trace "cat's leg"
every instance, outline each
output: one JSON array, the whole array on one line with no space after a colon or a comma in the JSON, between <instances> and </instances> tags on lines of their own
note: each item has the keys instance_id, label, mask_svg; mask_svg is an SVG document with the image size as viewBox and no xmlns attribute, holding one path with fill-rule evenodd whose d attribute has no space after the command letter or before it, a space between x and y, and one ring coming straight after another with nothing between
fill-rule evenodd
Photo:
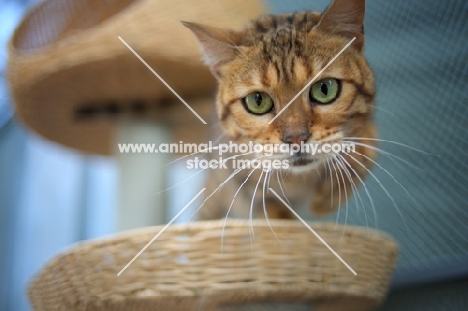
<instances>
[{"instance_id":1,"label":"cat's leg","mask_svg":"<svg viewBox=\"0 0 468 311\"><path fill-rule=\"evenodd\" d=\"M355 146L355 152L344 153L340 155L331 163L325 168L327 171L318 182L315 183L312 190L312 199L310 207L311 211L317 215L324 215L336 211L340 204L345 203L352 195L355 187L358 187L365 178L374 161L378 153L372 148L377 146L377 141L365 139L368 138L377 138L376 132L373 126L371 126L359 136L366 137L355 141L360 144ZM364 146L365 145L371 146L371 148Z\"/></svg>"},{"instance_id":2,"label":"cat's leg","mask_svg":"<svg viewBox=\"0 0 468 311\"><path fill-rule=\"evenodd\" d=\"M285 203L278 199L278 197L269 190L266 197L266 208L269 219L296 219L296 217L284 203L288 204L290 208L294 209L297 213L297 209L304 205L303 204L309 200L310 186L316 178L314 174L304 175L295 175L286 173L283 177L284 172L278 171L274 173L276 176L270 180L272 182L267 185L270 187L280 196ZM264 212L262 212L263 217Z\"/></svg>"},{"instance_id":3,"label":"cat's leg","mask_svg":"<svg viewBox=\"0 0 468 311\"><path fill-rule=\"evenodd\" d=\"M204 186L206 189L204 193L203 199L199 206L201 206L197 214L197 220L209 220L223 218L226 214L227 209L226 205L225 195L224 198L222 192L224 189L219 188L222 183L228 175L222 174L225 173L221 170L213 170L209 169L207 174Z\"/></svg>"},{"instance_id":4,"label":"cat's leg","mask_svg":"<svg viewBox=\"0 0 468 311\"><path fill-rule=\"evenodd\" d=\"M279 201L275 198L271 198L273 199L268 199L266 203L266 207L268 215L268 218L273 219L293 219L294 217L292 213L284 206L284 204Z\"/></svg>"}]
</instances>

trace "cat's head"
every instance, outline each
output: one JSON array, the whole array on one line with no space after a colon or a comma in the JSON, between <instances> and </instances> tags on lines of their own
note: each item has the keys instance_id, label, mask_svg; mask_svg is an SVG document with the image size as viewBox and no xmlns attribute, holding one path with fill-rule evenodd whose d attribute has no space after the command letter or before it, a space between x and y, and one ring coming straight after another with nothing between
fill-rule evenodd
<instances>
[{"instance_id":1,"label":"cat's head","mask_svg":"<svg viewBox=\"0 0 468 311\"><path fill-rule=\"evenodd\" d=\"M339 142L345 137L357 136L371 120L374 96L374 80L363 54L364 35L363 26L365 0L335 0L323 14L312 12L264 16L253 21L240 31L219 28L193 23L183 23L195 33L202 47L206 62L219 84L216 103L218 115L228 136L236 142L251 142L263 144L285 144ZM309 170L325 159L324 155L314 155L299 153L291 156L282 154L297 171ZM354 37L353 43L338 56L308 88L300 92Z\"/></svg>"}]
</instances>

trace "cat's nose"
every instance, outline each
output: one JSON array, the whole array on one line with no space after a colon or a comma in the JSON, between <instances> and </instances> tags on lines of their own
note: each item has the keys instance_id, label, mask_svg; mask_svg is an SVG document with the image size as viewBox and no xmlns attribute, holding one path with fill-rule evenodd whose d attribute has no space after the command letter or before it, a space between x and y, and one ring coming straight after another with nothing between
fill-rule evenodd
<instances>
[{"instance_id":1,"label":"cat's nose","mask_svg":"<svg viewBox=\"0 0 468 311\"><path fill-rule=\"evenodd\" d=\"M283 134L282 140L286 143L291 144L295 144L299 145L304 142L305 143L309 138L311 136L309 132L300 132L302 133L297 133L293 134L289 133Z\"/></svg>"}]
</instances>

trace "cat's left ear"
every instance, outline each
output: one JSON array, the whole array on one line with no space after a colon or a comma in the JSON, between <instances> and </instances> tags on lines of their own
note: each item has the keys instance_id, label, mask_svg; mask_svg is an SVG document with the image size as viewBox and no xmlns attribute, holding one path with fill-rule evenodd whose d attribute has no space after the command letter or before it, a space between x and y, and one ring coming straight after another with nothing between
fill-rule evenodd
<instances>
[{"instance_id":1,"label":"cat's left ear","mask_svg":"<svg viewBox=\"0 0 468 311\"><path fill-rule=\"evenodd\" d=\"M194 23L182 21L182 24L191 30L197 38L201 46L204 56L205 63L208 65L212 73L216 78L220 78L220 67L224 64L232 60L235 56L235 51L241 43L242 37L241 33L228 29L222 29Z\"/></svg>"},{"instance_id":2,"label":"cat's left ear","mask_svg":"<svg viewBox=\"0 0 468 311\"><path fill-rule=\"evenodd\" d=\"M322 29L329 32L342 34L350 38L356 37L356 39L352 45L361 50L364 44L364 28L363 24L365 12L365 0L334 0L332 3L323 14L317 28Z\"/></svg>"}]
</instances>

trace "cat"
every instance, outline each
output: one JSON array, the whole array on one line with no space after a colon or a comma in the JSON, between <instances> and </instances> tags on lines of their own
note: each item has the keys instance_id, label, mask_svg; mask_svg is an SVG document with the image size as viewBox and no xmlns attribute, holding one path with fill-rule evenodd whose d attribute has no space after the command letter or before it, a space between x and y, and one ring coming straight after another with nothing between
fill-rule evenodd
<instances>
[{"instance_id":1,"label":"cat","mask_svg":"<svg viewBox=\"0 0 468 311\"><path fill-rule=\"evenodd\" d=\"M373 120L375 80L363 54L365 0L334 0L323 14L308 11L291 14L267 15L252 21L241 30L223 29L191 22L183 22L195 35L201 47L205 62L217 81L216 110L225 138L220 142L275 144L291 147L303 143L323 145L327 143L354 143L355 152L343 152L315 154L304 152L278 152L270 156L259 153L240 156L251 160L255 158L287 160L289 167L269 171L251 168L209 170L206 183L207 193L197 219L213 219L227 216L242 217L260 217L264 212L266 217L288 219L294 215L269 189L276 189L276 193L281 193L292 207L306 201L312 214L321 215L336 211L352 194L364 180L376 157L377 132ZM338 56L322 74L287 107L283 109L333 57L353 39L351 45Z\"/></svg>"}]
</instances>

